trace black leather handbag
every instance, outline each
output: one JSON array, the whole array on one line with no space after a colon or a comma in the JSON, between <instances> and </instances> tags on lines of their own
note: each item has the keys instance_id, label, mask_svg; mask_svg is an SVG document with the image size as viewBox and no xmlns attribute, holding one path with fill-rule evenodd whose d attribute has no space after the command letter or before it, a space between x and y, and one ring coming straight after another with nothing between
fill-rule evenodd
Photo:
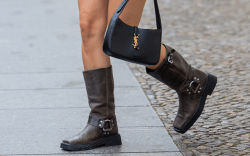
<instances>
[{"instance_id":1,"label":"black leather handbag","mask_svg":"<svg viewBox=\"0 0 250 156\"><path fill-rule=\"evenodd\" d=\"M160 56L161 47L162 29L161 20L157 0L154 0L155 11L156 19L157 29L142 29L135 26L130 26L123 22L119 17L129 0L124 0L117 10L114 14L109 24L109 26L106 32L104 41L103 48L104 53L110 56L130 62L144 65L148 66L151 65L155 65L159 62Z\"/></svg>"}]
</instances>

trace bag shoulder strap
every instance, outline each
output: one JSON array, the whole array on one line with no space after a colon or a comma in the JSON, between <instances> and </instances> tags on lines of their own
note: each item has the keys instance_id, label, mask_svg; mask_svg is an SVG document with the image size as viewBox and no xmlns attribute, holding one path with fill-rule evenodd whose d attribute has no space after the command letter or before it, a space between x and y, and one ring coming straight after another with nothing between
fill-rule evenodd
<instances>
[{"instance_id":1,"label":"bag shoulder strap","mask_svg":"<svg viewBox=\"0 0 250 156\"><path fill-rule=\"evenodd\" d=\"M157 0L154 0L155 12L156 17L156 21L157 29L161 29L160 30L162 29L161 19L158 5ZM129 0L124 0L118 8L114 15L113 16L113 17L118 18L127 4Z\"/></svg>"}]
</instances>

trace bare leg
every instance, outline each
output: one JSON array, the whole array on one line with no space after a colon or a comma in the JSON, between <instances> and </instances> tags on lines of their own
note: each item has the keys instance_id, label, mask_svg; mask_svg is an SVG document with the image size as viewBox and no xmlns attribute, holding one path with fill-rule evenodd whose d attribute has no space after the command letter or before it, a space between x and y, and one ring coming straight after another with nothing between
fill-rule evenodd
<instances>
[{"instance_id":1,"label":"bare leg","mask_svg":"<svg viewBox=\"0 0 250 156\"><path fill-rule=\"evenodd\" d=\"M93 149L98 147L101 145L110 146L117 145L121 145L121 137L118 132L118 128L117 121L115 115L114 89L114 85L112 67L110 63L110 58L102 50L104 38L105 31L107 26L108 8L108 0L78 0L79 4L80 16L80 23L82 39L82 55L84 67L83 75L86 87L88 98L88 102L91 110L89 114L88 122L84 129L81 132L74 136L63 140L60 147L65 150L75 151ZM106 127L108 123L110 123L110 127Z\"/></svg>"},{"instance_id":2,"label":"bare leg","mask_svg":"<svg viewBox=\"0 0 250 156\"><path fill-rule=\"evenodd\" d=\"M82 40L82 57L85 71L86 70L95 69L99 68L103 68L107 67L111 65L110 61L110 57L104 53L102 47L103 47L104 37L107 26L108 10L108 6L109 0L78 0L79 9L80 15L80 24Z\"/></svg>"},{"instance_id":3,"label":"bare leg","mask_svg":"<svg viewBox=\"0 0 250 156\"><path fill-rule=\"evenodd\" d=\"M126 6L120 17L126 24L133 26L138 26L140 22L143 10L146 0L130 0ZM109 0L108 13L108 25L114 13L120 5L121 4L123 0ZM162 44L161 47L161 54L160 59L157 65L151 66L147 66L148 68L153 69L157 68L162 62L163 60L166 56L166 50L164 46Z\"/></svg>"},{"instance_id":4,"label":"bare leg","mask_svg":"<svg viewBox=\"0 0 250 156\"><path fill-rule=\"evenodd\" d=\"M82 57L85 70L107 67L111 65L110 57L105 54L102 49L103 45L104 37L107 26L114 13L122 2L124 0L78 0L79 9L80 15L80 23L82 39ZM146 0L130 0L124 10L120 17L123 21L132 26L138 26L140 22L143 10ZM154 69L162 62L166 55L165 47L162 45L161 51L161 55L160 60L157 65L152 66L148 66L148 68Z\"/></svg>"}]
</instances>

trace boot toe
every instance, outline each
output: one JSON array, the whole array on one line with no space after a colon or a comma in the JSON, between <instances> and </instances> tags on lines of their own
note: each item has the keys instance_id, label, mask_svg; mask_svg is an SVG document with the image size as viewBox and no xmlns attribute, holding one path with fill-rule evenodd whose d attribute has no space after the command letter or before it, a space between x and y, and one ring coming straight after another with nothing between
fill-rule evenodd
<instances>
[{"instance_id":1,"label":"boot toe","mask_svg":"<svg viewBox=\"0 0 250 156\"><path fill-rule=\"evenodd\" d=\"M178 115L177 115L174 121L174 125L173 123L174 128L179 129L181 130L184 126L186 123L186 119Z\"/></svg>"},{"instance_id":2,"label":"boot toe","mask_svg":"<svg viewBox=\"0 0 250 156\"><path fill-rule=\"evenodd\" d=\"M77 136L72 137L67 139L64 139L63 142L64 143L72 145L82 144L80 143L84 140L83 139Z\"/></svg>"},{"instance_id":3,"label":"boot toe","mask_svg":"<svg viewBox=\"0 0 250 156\"><path fill-rule=\"evenodd\" d=\"M70 140L69 142L66 138L66 140L61 141L64 143L70 144Z\"/></svg>"}]
</instances>

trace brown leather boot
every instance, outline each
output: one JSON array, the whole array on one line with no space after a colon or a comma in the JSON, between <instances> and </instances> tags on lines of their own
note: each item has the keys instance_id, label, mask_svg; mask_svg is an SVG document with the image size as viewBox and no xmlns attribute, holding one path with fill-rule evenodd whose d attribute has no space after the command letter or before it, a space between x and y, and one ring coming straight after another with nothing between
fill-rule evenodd
<instances>
[{"instance_id":1,"label":"brown leather boot","mask_svg":"<svg viewBox=\"0 0 250 156\"><path fill-rule=\"evenodd\" d=\"M83 71L83 74L85 81L88 98L89 105L91 109L89 116L88 122L86 126L80 133L75 136L65 140L62 142L60 147L66 150L74 151L83 150L87 150L96 148L100 146L107 146L120 145L122 144L120 135L118 132L118 128L115 114L114 93L114 85L113 76L112 65L106 68L100 68L91 70L87 70Z\"/></svg>"},{"instance_id":2,"label":"brown leather boot","mask_svg":"<svg viewBox=\"0 0 250 156\"><path fill-rule=\"evenodd\" d=\"M165 46L167 53L166 57L162 63L154 70L150 69L146 67L146 72L150 75L168 86L176 91L178 95L179 99L179 107L177 115L174 122L174 130L180 133L184 133L194 124L201 114L203 110L205 103L207 95L211 95L216 85L217 81L217 77L210 74L207 74L199 70L192 68L179 53L170 47L163 44Z\"/></svg>"}]
</instances>

